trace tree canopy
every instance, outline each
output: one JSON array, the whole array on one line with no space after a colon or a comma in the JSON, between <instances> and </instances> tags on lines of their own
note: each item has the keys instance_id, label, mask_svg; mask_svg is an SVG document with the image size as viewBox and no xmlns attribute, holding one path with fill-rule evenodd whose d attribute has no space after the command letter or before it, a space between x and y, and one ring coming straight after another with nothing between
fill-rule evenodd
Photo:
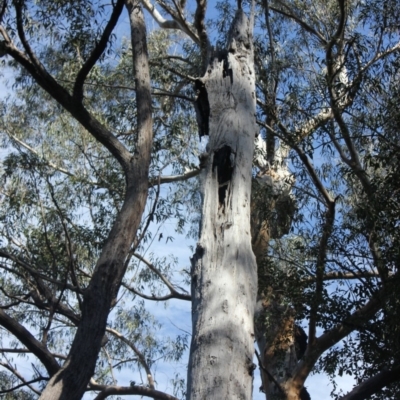
<instances>
[{"instance_id":1,"label":"tree canopy","mask_svg":"<svg viewBox=\"0 0 400 400\"><path fill-rule=\"evenodd\" d=\"M400 36L400 4L397 0L368 2L351 0L221 2L160 0L74 1L3 1L0 10L0 47L2 86L0 105L1 174L0 205L0 394L6 399L66 399L119 397L134 395L163 399L186 398L186 377L172 372L176 364L186 364L191 333L163 326L152 313L155 304L162 308L172 301L192 302L196 283L192 279L201 250L193 248L192 264L181 265L176 254L169 254L167 245L188 237L194 245L204 230L205 178L214 138L207 138L221 109L251 110L249 101L227 91L226 103L213 100L207 79L220 67L224 85L231 85L236 78L232 57L236 57L246 79L255 80L254 151L252 172L248 167L252 247L257 264L258 290L254 315L256 360L248 360L249 376L260 373L266 399L307 399L307 378L313 373L326 374L333 383L331 399L397 399L400 392L400 297L399 293L400 245ZM233 168L222 169L236 157L223 142L208 171L219 173L215 207L222 213ZM168 390L158 386L156 370L161 363L171 365ZM354 390L344 394L335 380L346 375L354 377ZM121 383L120 375L130 370L131 381ZM252 61L245 71L244 55Z\"/></svg>"}]
</instances>

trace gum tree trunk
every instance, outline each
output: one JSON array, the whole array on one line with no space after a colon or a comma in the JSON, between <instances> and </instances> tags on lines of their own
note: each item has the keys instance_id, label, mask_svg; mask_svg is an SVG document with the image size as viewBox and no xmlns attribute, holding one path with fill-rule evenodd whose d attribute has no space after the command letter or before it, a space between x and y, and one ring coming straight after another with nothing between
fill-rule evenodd
<instances>
[{"instance_id":1,"label":"gum tree trunk","mask_svg":"<svg viewBox=\"0 0 400 400\"><path fill-rule=\"evenodd\" d=\"M136 96L138 106L136 151L134 155L129 154L128 162L123 163L126 180L126 191L123 205L117 216L109 235L105 243L88 287L86 288L82 308L82 316L68 358L61 369L52 376L41 395L39 400L78 400L82 398L93 374L103 338L110 309L117 296L126 269L125 261L136 235L146 203L148 191L148 178L153 135L152 126L150 76L149 72L145 22L141 7L136 0L125 0L125 4L129 14L131 25L133 63L136 82ZM119 157L118 149L113 150Z\"/></svg>"},{"instance_id":2,"label":"gum tree trunk","mask_svg":"<svg viewBox=\"0 0 400 400\"><path fill-rule=\"evenodd\" d=\"M250 208L252 165L256 127L255 119L256 103L251 24L243 12L239 9L232 24L226 49L215 52L204 76L197 83L199 97L198 101L200 130L203 134L209 134L208 150L202 175L203 215L200 240L192 260L192 298L193 334L189 362L187 399L251 399L252 395L254 340L254 326L253 322L257 288L257 267L251 244L250 221Z\"/></svg>"}]
</instances>

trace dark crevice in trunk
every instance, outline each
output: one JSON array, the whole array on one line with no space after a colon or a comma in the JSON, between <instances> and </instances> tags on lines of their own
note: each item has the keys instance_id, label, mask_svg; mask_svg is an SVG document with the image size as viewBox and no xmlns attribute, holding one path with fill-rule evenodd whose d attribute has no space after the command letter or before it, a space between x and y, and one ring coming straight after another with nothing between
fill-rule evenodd
<instances>
[{"instance_id":1,"label":"dark crevice in trunk","mask_svg":"<svg viewBox=\"0 0 400 400\"><path fill-rule=\"evenodd\" d=\"M219 188L218 193L219 201L219 205L223 206L225 201L226 193L230 181L231 181L233 170L231 155L233 154L232 150L229 146L225 145L219 149L214 152L214 155L212 169L214 173L216 169Z\"/></svg>"},{"instance_id":2,"label":"dark crevice in trunk","mask_svg":"<svg viewBox=\"0 0 400 400\"><path fill-rule=\"evenodd\" d=\"M209 136L209 127L210 107L209 103L207 90L204 84L200 78L195 81L195 89L197 96L194 105L195 108L197 121L199 129L199 137L205 136Z\"/></svg>"}]
</instances>

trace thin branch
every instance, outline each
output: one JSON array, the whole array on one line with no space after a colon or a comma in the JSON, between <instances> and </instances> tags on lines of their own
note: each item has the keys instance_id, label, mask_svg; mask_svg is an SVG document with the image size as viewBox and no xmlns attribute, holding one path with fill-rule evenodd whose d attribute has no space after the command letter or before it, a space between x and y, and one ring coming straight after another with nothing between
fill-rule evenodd
<instances>
[{"instance_id":1,"label":"thin branch","mask_svg":"<svg viewBox=\"0 0 400 400\"><path fill-rule=\"evenodd\" d=\"M31 350L27 349L15 348L17 349L11 348L0 348L0 353L32 353Z\"/></svg>"},{"instance_id":2,"label":"thin branch","mask_svg":"<svg viewBox=\"0 0 400 400\"><path fill-rule=\"evenodd\" d=\"M161 187L159 177L158 178L158 182L157 186L156 195L153 203L152 208L147 218L146 224L145 225L139 237L140 238L135 239L135 244L129 254L125 263L127 268L131 257L134 253L134 252L143 239L154 217L154 216L158 202Z\"/></svg>"},{"instance_id":3,"label":"thin branch","mask_svg":"<svg viewBox=\"0 0 400 400\"><path fill-rule=\"evenodd\" d=\"M274 377L263 364L260 356L257 350L255 350L255 352L259 365L260 368L265 372L268 377L269 380L275 384L275 385L283 395L284 394L286 393L279 383Z\"/></svg>"},{"instance_id":4,"label":"thin branch","mask_svg":"<svg viewBox=\"0 0 400 400\"><path fill-rule=\"evenodd\" d=\"M322 277L323 282L324 281L337 280L350 280L364 278L380 278L379 272L367 272L369 271L363 272L356 272L358 273L351 272L345 273L338 271L333 271L331 272L325 273ZM302 278L302 282L313 282L317 281L315 276L311 276L303 279Z\"/></svg>"},{"instance_id":5,"label":"thin branch","mask_svg":"<svg viewBox=\"0 0 400 400\"><path fill-rule=\"evenodd\" d=\"M0 365L7 369L15 375L19 380L23 382L23 384L16 387L28 386L30 390L39 395L42 394L30 384L34 382L27 382L23 376L13 367L9 363L7 364L3 362L0 362ZM47 380L49 379L41 376L37 379L43 380ZM17 388L13 388L14 391ZM0 393L4 393L3 391Z\"/></svg>"},{"instance_id":6,"label":"thin branch","mask_svg":"<svg viewBox=\"0 0 400 400\"><path fill-rule=\"evenodd\" d=\"M135 252L133 255L141 261L147 265L147 267L159 277L169 289L171 294L172 295L176 298L182 299L185 300L190 300L191 296L188 294L183 294L178 292L174 287L170 281L148 260L139 254Z\"/></svg>"},{"instance_id":7,"label":"thin branch","mask_svg":"<svg viewBox=\"0 0 400 400\"><path fill-rule=\"evenodd\" d=\"M109 20L98 43L96 45L89 57L80 70L77 75L75 83L73 90L73 96L77 101L81 102L83 98L83 84L91 70L95 64L104 52L110 37L110 36L116 25L122 12L124 4L124 0L117 0Z\"/></svg>"},{"instance_id":8,"label":"thin branch","mask_svg":"<svg viewBox=\"0 0 400 400\"><path fill-rule=\"evenodd\" d=\"M157 89L157 91L153 91L152 94L152 95L157 96L166 96L171 97L178 98L189 101L190 102L194 102L195 100L196 99L187 96L176 93L170 92L165 90Z\"/></svg>"},{"instance_id":9,"label":"thin branch","mask_svg":"<svg viewBox=\"0 0 400 400\"><path fill-rule=\"evenodd\" d=\"M7 132L7 134L11 139L30 152L39 158L40 157L37 151L35 150L27 144L16 137L10 133ZM54 169L67 175L71 177L75 177L75 175L63 168L59 167L51 162L46 160L43 160L45 164Z\"/></svg>"},{"instance_id":10,"label":"thin branch","mask_svg":"<svg viewBox=\"0 0 400 400\"><path fill-rule=\"evenodd\" d=\"M334 200L330 195L323 184L322 183L318 176L307 155L296 145L292 145L293 150L294 149L305 166L314 184L323 197L325 201L326 205L328 205L333 204Z\"/></svg>"},{"instance_id":11,"label":"thin branch","mask_svg":"<svg viewBox=\"0 0 400 400\"><path fill-rule=\"evenodd\" d=\"M117 386L109 386L90 383L90 390L101 391L95 398L94 400L102 400L112 395L139 395L147 397L155 398L159 400L180 400L175 397L167 394L163 392L142 386L134 385L129 387Z\"/></svg>"},{"instance_id":12,"label":"thin branch","mask_svg":"<svg viewBox=\"0 0 400 400\"><path fill-rule=\"evenodd\" d=\"M23 22L22 9L23 1L17 0L14 4L16 12L16 19L18 35L24 48L30 59L33 64L38 71L42 71L44 69L43 66L37 58L33 51L28 42L24 31Z\"/></svg>"},{"instance_id":13,"label":"thin branch","mask_svg":"<svg viewBox=\"0 0 400 400\"><path fill-rule=\"evenodd\" d=\"M192 77L194 76L187 75L181 72L176 69L171 67L167 67L165 64L165 62L160 62L152 60L150 60L149 63L154 66L160 66L164 68L166 70L175 74L180 77L184 79L186 79L191 82L197 82L195 81L199 78Z\"/></svg>"},{"instance_id":14,"label":"thin branch","mask_svg":"<svg viewBox=\"0 0 400 400\"><path fill-rule=\"evenodd\" d=\"M71 280L74 286L78 289L76 293L78 302L80 309L82 308L82 300L79 295L80 289L78 281L75 273L76 265L75 261L72 247L72 243L68 228L67 227L65 221L64 214L61 209L59 205L55 195L53 186L47 176L46 179L48 185L51 198L57 210L58 215L65 235L66 241L66 251L68 255L69 259L69 268L70 272ZM67 282L67 276L66 279Z\"/></svg>"},{"instance_id":15,"label":"thin branch","mask_svg":"<svg viewBox=\"0 0 400 400\"><path fill-rule=\"evenodd\" d=\"M322 301L323 285L325 272L326 258L328 247L328 241L332 233L335 215L335 201L328 203L326 213L325 220L319 245L318 255L316 263L316 286L313 301L311 305L309 324L309 328L308 343L312 345L315 341L316 335L316 328L318 320L318 310Z\"/></svg>"},{"instance_id":16,"label":"thin branch","mask_svg":"<svg viewBox=\"0 0 400 400\"><path fill-rule=\"evenodd\" d=\"M41 393L37 390L32 387L31 384L45 380L46 380L47 382L48 378L43 377L39 377L28 381L22 381L24 382L20 384L11 388L12 389L6 389L0 390L0 395L3 394L10 393L25 386L27 386L37 394L40 395Z\"/></svg>"},{"instance_id":17,"label":"thin branch","mask_svg":"<svg viewBox=\"0 0 400 400\"><path fill-rule=\"evenodd\" d=\"M182 300L191 301L191 297L190 295L180 294L181 293L175 294L171 293L163 296L147 295L126 284L123 284L124 287L131 292L140 297L147 300L155 301L159 302L160 301L164 301L172 299L178 299Z\"/></svg>"},{"instance_id":18,"label":"thin branch","mask_svg":"<svg viewBox=\"0 0 400 400\"><path fill-rule=\"evenodd\" d=\"M122 334L116 330L111 328L109 328L105 329L123 342L130 347L137 356L141 364L145 370L146 372L149 386L151 389L155 389L155 387L154 380L152 375L151 370L147 362L145 357L141 351L136 347L134 343L127 338Z\"/></svg>"},{"instance_id":19,"label":"thin branch","mask_svg":"<svg viewBox=\"0 0 400 400\"><path fill-rule=\"evenodd\" d=\"M117 160L120 164L125 172L129 170L131 155L126 147L80 103L76 102L66 89L59 84L46 70L42 64L33 63L27 56L17 49L11 41L2 42L2 49L8 54L17 62L26 69L39 86L43 88L48 93L74 117L83 127L87 129L95 139L104 145Z\"/></svg>"},{"instance_id":20,"label":"thin branch","mask_svg":"<svg viewBox=\"0 0 400 400\"><path fill-rule=\"evenodd\" d=\"M3 19L4 16L7 8L7 0L3 0L0 12L0 24L2 23Z\"/></svg>"},{"instance_id":21,"label":"thin branch","mask_svg":"<svg viewBox=\"0 0 400 400\"><path fill-rule=\"evenodd\" d=\"M179 30L187 34L195 43L200 44L200 39L193 31L187 22L183 20L179 21L177 19L177 15L174 19L174 13L170 10L168 10L173 19L171 20L166 20L149 0L141 0L141 2L146 10L147 10L160 27L164 29L174 29Z\"/></svg>"},{"instance_id":22,"label":"thin branch","mask_svg":"<svg viewBox=\"0 0 400 400\"><path fill-rule=\"evenodd\" d=\"M56 284L60 288L64 287L74 292L83 293L80 289L67 283L49 277L40 273L26 262L20 259L20 258L2 250L0 250L0 256L16 263L30 273L35 277L40 278L46 281ZM16 272L4 266L1 267L5 269L12 273L16 273Z\"/></svg>"},{"instance_id":23,"label":"thin branch","mask_svg":"<svg viewBox=\"0 0 400 400\"><path fill-rule=\"evenodd\" d=\"M292 375L293 376L292 380L298 383L304 384L305 380L320 357L323 353L341 340L355 330L360 328L368 321L382 308L385 296L387 295L384 287L374 295L365 305L358 309L340 323L327 331L319 337L314 340L314 343L310 343L305 354L296 367Z\"/></svg>"},{"instance_id":24,"label":"thin branch","mask_svg":"<svg viewBox=\"0 0 400 400\"><path fill-rule=\"evenodd\" d=\"M380 53L378 48L377 52L373 58L366 64L361 69L359 73L361 75L377 61L385 57L390 54L400 50L400 42L397 43L397 44L386 50L381 52Z\"/></svg>"},{"instance_id":25,"label":"thin branch","mask_svg":"<svg viewBox=\"0 0 400 400\"><path fill-rule=\"evenodd\" d=\"M28 349L14 348L0 348L0 353L22 353L20 354L28 353L32 353L32 351ZM67 356L63 355L64 354L53 353L52 354L55 358L59 358L65 360L67 359Z\"/></svg>"},{"instance_id":26,"label":"thin branch","mask_svg":"<svg viewBox=\"0 0 400 400\"><path fill-rule=\"evenodd\" d=\"M270 5L270 9L293 20L299 24L305 30L313 35L319 40L322 45L326 45L327 44L327 40L323 37L323 35L294 14L290 7L282 2L280 2L285 8L289 9L290 13L288 13L278 8L271 6Z\"/></svg>"}]
</instances>

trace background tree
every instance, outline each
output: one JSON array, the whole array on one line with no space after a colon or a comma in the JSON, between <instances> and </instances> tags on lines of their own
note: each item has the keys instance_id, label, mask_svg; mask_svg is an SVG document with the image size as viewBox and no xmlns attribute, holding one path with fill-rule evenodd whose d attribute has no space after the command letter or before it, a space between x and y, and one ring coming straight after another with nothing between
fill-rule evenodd
<instances>
[{"instance_id":1,"label":"background tree","mask_svg":"<svg viewBox=\"0 0 400 400\"><path fill-rule=\"evenodd\" d=\"M157 390L154 375L157 359L171 362L181 358L187 344L185 335L161 339L153 333L158 325L146 308L146 301L193 300L193 332L187 398L205 395L209 398L250 398L253 369L252 342L257 339L260 369L267 398L308 399L304 384L311 371L324 372L332 379L347 374L355 376L356 388L345 396L334 389L333 396L349 399L397 398L399 369L398 327L399 301L396 293L399 265L398 149L399 5L396 1L367 3L353 1L303 2L218 3L216 16L206 21L207 4L200 0L193 4L144 0L139 2L14 1L1 4L0 52L13 77L12 93L2 101L1 133L8 154L3 163L3 185L1 203L1 300L0 323L4 330L2 370L3 394L21 398L80 399L85 391L94 391L99 399L114 395L134 394L166 399L174 397ZM184 269L179 279L177 261L149 254L149 245L161 242L160 224L173 220L178 230L200 238L192 263L192 297L188 292L190 270ZM144 372L143 382L118 387L116 373L121 366ZM16 353L36 356L29 379L20 373L10 357ZM257 276L254 258L250 250L250 208L252 245L258 268L258 293L254 332L252 324ZM160 27L147 36L142 6ZM252 183L251 169L255 116L261 131L256 141ZM175 396L183 397L180 377L174 381ZM132 35L127 41L121 21L129 21ZM197 132L210 139L197 144Z\"/></svg>"}]
</instances>

